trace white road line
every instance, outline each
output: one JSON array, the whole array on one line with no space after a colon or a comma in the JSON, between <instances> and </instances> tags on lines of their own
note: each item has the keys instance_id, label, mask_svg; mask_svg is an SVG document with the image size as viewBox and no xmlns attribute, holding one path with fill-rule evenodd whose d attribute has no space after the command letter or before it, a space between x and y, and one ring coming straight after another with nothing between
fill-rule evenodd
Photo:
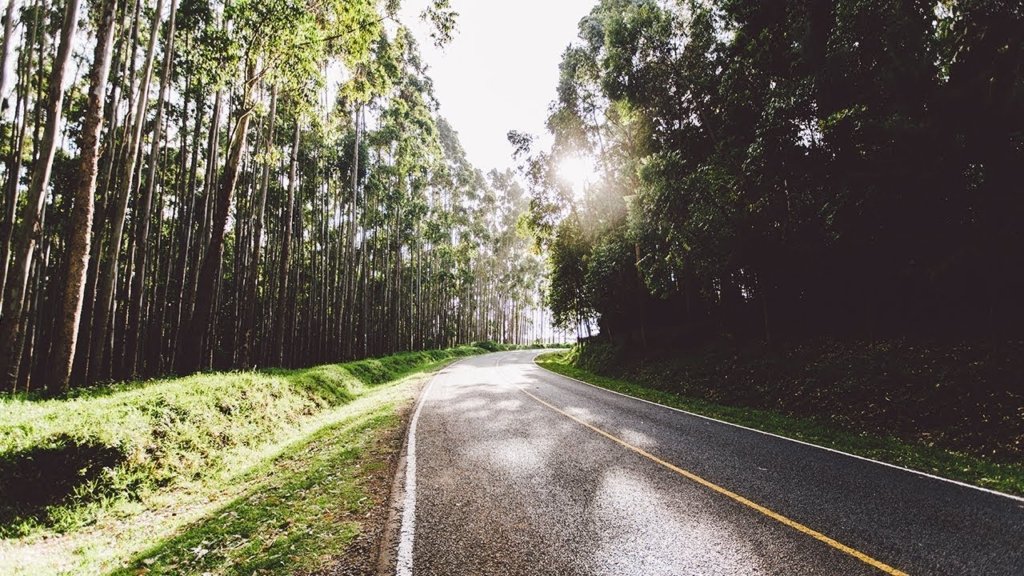
<instances>
[{"instance_id":1,"label":"white road line","mask_svg":"<svg viewBox=\"0 0 1024 576\"><path fill-rule=\"evenodd\" d=\"M447 367L433 377L422 392L419 403L411 421L408 434L406 462L406 473L401 527L396 566L396 576L411 576L413 572L413 556L415 529L416 484L416 433L419 416L428 395L436 379L447 372Z\"/></svg>"},{"instance_id":2,"label":"white road line","mask_svg":"<svg viewBox=\"0 0 1024 576\"><path fill-rule=\"evenodd\" d=\"M784 440L884 466L932 479L987 493L1017 501L1024 502L1024 497L1013 495L920 471L827 447L722 420L640 398L606 388L569 376L563 375L543 367L534 362L534 366L552 375L590 386L590 387L634 400L710 421L750 431Z\"/></svg>"}]
</instances>

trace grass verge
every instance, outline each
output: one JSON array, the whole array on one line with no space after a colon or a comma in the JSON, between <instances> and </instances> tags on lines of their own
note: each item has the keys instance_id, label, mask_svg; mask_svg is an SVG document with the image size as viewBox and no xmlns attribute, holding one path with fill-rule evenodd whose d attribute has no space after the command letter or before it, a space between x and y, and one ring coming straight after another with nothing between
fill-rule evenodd
<instances>
[{"instance_id":1,"label":"grass verge","mask_svg":"<svg viewBox=\"0 0 1024 576\"><path fill-rule=\"evenodd\" d=\"M398 385L356 401L339 413L335 420L306 439L288 448L275 458L250 470L240 481L248 485L243 493L178 534L136 555L128 565L113 573L119 576L133 576L139 574L206 574L241 575L306 574L328 565L345 551L362 530L362 522L377 502L366 488L367 476L389 469L389 455L385 441L399 425L398 408L411 402L411 387Z\"/></svg>"},{"instance_id":2,"label":"grass verge","mask_svg":"<svg viewBox=\"0 0 1024 576\"><path fill-rule=\"evenodd\" d=\"M797 417L771 411L723 405L647 387L625 380L607 377L582 369L572 364L567 352L541 354L535 359L538 365L551 371L634 397L675 408L818 445L1002 492L1024 496L1024 463L1004 463L988 461L975 456L912 443L896 438L840 428L821 423L813 419Z\"/></svg>"},{"instance_id":3,"label":"grass verge","mask_svg":"<svg viewBox=\"0 0 1024 576\"><path fill-rule=\"evenodd\" d=\"M329 518L318 529L312 519L315 514L328 515L357 509L346 498L364 498L353 485L371 463L362 461L372 437L392 424L395 408L412 398L413 382L455 358L484 352L467 346L456 350L415 353L302 370L198 375L184 378L112 387L57 400L35 401L22 398L0 401L0 541L0 574L103 574L119 567L146 549L152 553L137 557L141 573L173 565L164 572L192 573L193 565L181 561L179 543L191 543L192 556L211 558L194 565L199 572L226 573L231 564L249 565L251 574L278 552L275 543L303 531L316 541L316 550L337 551L352 535ZM221 529L251 537L230 543L231 552L216 553L209 535ZM244 503L262 493L278 494L279 500L261 501L258 509ZM339 503L332 509L311 494L323 492ZM351 475L328 472L331 467L342 470L347 462L356 467ZM218 514L237 517L236 524L216 524ZM302 537L287 546L304 547ZM294 499L310 499L309 507ZM320 555L304 554L314 562Z\"/></svg>"}]
</instances>

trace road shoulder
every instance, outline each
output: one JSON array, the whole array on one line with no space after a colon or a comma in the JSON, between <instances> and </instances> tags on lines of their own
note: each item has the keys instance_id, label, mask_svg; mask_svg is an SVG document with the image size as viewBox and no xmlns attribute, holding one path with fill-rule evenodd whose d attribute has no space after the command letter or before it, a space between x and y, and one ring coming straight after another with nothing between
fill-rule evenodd
<instances>
[{"instance_id":1,"label":"road shoulder","mask_svg":"<svg viewBox=\"0 0 1024 576\"><path fill-rule=\"evenodd\" d=\"M633 382L602 376L576 367L564 360L564 352L539 354L534 360L535 364L546 371L618 394L712 420L873 462L1024 502L1024 463L1012 464L994 462L973 456L906 442L899 439L840 429L811 420L768 411L720 405L698 399L685 397L639 385Z\"/></svg>"}]
</instances>

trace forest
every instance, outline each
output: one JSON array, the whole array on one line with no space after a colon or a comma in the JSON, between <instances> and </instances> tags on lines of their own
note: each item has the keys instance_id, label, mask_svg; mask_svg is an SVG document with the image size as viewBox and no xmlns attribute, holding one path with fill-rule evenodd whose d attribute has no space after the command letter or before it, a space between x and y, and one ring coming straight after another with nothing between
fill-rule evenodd
<instances>
[{"instance_id":1,"label":"forest","mask_svg":"<svg viewBox=\"0 0 1024 576\"><path fill-rule=\"evenodd\" d=\"M305 366L488 340L525 343L537 339L545 319L539 288L543 265L518 224L530 200L512 172L483 173L469 163L456 133L442 117L415 40L398 16L399 1L335 0L314 3L284 0L10 0L6 1L0 71L0 180L4 189L0 225L0 391L58 393L71 387L214 369ZM451 38L456 15L445 0L434 0L423 15L439 45Z\"/></svg>"},{"instance_id":2,"label":"forest","mask_svg":"<svg viewBox=\"0 0 1024 576\"><path fill-rule=\"evenodd\" d=\"M701 0L602 0L579 24L579 39L563 53L557 95L547 123L555 142L546 148L524 133L509 133L531 192L531 226L550 255L548 302L558 324L634 349L665 342L686 345L724 338L736 342L804 341L815 338L1009 342L1024 336L1024 193L1024 4L999 0L933 1ZM595 173L581 194L574 195L559 168L581 157L592 161Z\"/></svg>"}]
</instances>

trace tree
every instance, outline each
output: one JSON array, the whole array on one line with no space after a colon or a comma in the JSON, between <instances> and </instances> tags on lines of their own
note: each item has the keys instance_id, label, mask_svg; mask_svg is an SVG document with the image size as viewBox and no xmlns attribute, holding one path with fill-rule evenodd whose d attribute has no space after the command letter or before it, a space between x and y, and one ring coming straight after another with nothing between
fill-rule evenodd
<instances>
[{"instance_id":1,"label":"tree","mask_svg":"<svg viewBox=\"0 0 1024 576\"><path fill-rule=\"evenodd\" d=\"M1024 207L1010 191L1022 174L1019 135L1021 129L1020 10L1002 2L910 3L881 0L854 3L710 1L603 0L580 23L580 40L564 52L556 101L547 124L555 139L550 150L522 152L524 174L531 185L531 223L543 245L561 244L547 275L563 321L578 299L562 280L582 271L591 284L582 298L617 342L627 343L648 324L663 332L764 339L821 336L1017 334L1024 309L1008 297L1023 285L1017 271L1024 255L1014 218ZM581 201L566 198L555 172L565 154L594 155L601 175ZM569 250L581 236L590 250Z\"/></svg>"},{"instance_id":2,"label":"tree","mask_svg":"<svg viewBox=\"0 0 1024 576\"><path fill-rule=\"evenodd\" d=\"M57 144L56 138L63 105L63 86L65 73L70 57L72 40L77 26L78 0L69 0L65 5L59 46L50 73L45 114L46 124L40 144L41 152L33 169L27 202L22 213L22 223L13 254L13 266L5 288L2 322L0 328L0 388L11 390L15 389L21 358L23 316L31 264L37 243L42 231L42 217Z\"/></svg>"},{"instance_id":3,"label":"tree","mask_svg":"<svg viewBox=\"0 0 1024 576\"><path fill-rule=\"evenodd\" d=\"M52 366L52 385L59 390L67 390L70 381L77 340L90 253L100 141L104 117L104 92L107 85L113 48L117 0L106 0L103 4L97 31L97 39L90 76L88 103L79 145L81 151L79 180L75 189L70 224L71 235L68 241L67 268L61 312L58 318L61 324L54 346Z\"/></svg>"},{"instance_id":4,"label":"tree","mask_svg":"<svg viewBox=\"0 0 1024 576\"><path fill-rule=\"evenodd\" d=\"M412 35L397 21L397 4L367 1L312 3L305 0L89 1L81 19L37 1L20 12L23 25L7 31L14 92L13 111L0 122L0 151L4 156L4 210L0 224L0 249L16 234L13 252L0 258L10 270L3 307L21 306L17 322L0 321L0 334L7 330L9 389L54 392L113 379L160 376L169 372L320 363L490 339L522 342L538 333L541 321L539 261L517 225L527 208L527 198L506 173L486 176L467 161L456 134L443 119ZM451 37L455 16L447 2L437 0L427 11L439 42ZM77 20L97 45L58 41ZM65 75L62 69L73 58L88 77ZM35 238L34 254L25 261L23 238ZM326 71L342 68L341 82ZM39 181L48 163L52 175Z\"/></svg>"}]
</instances>

